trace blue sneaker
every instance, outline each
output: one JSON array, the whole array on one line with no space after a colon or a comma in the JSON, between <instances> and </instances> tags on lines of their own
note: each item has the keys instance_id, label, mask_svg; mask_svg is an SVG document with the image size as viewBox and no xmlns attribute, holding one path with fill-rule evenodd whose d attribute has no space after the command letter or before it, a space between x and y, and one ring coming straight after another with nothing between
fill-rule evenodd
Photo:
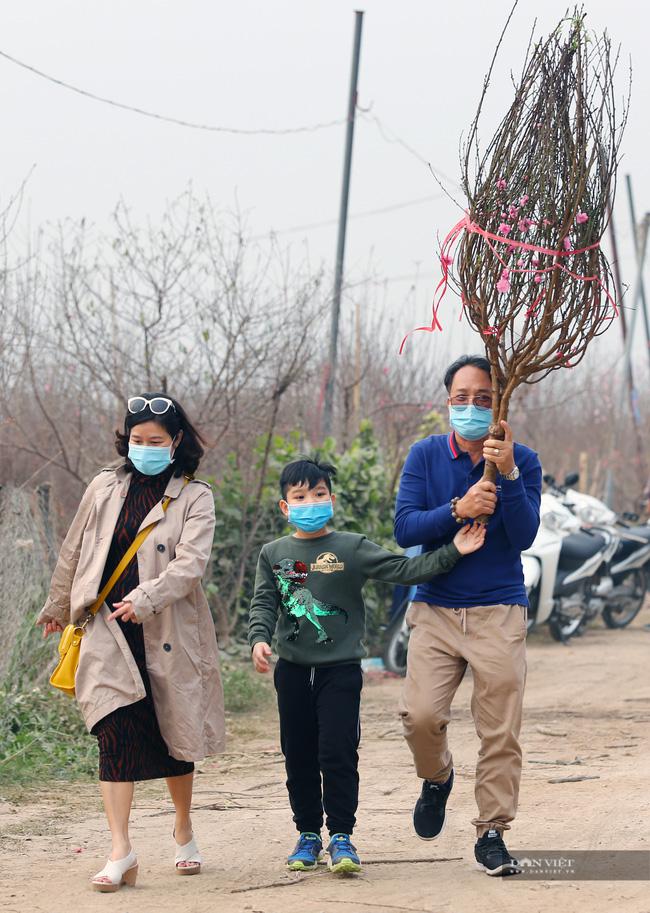
<instances>
[{"instance_id":1,"label":"blue sneaker","mask_svg":"<svg viewBox=\"0 0 650 913\"><path fill-rule=\"evenodd\" d=\"M331 872L344 874L353 873L357 873L361 871L361 864L355 848L352 844L348 834L340 833L332 835L327 851L330 857L328 865Z\"/></svg>"},{"instance_id":2,"label":"blue sneaker","mask_svg":"<svg viewBox=\"0 0 650 913\"><path fill-rule=\"evenodd\" d=\"M295 870L299 871L315 869L318 863L320 855L323 849L322 841L318 834L311 832L301 832L298 841L294 850L287 860L287 865L290 870Z\"/></svg>"}]
</instances>

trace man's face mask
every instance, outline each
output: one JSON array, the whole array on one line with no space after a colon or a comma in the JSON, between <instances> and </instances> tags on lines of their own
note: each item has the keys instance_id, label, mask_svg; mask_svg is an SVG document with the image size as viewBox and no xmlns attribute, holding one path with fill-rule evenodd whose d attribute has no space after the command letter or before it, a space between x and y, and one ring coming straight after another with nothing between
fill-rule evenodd
<instances>
[{"instance_id":1,"label":"man's face mask","mask_svg":"<svg viewBox=\"0 0 650 913\"><path fill-rule=\"evenodd\" d=\"M451 427L462 437L468 440L479 440L487 436L492 422L492 410L472 404L461 406L449 405L449 419Z\"/></svg>"}]
</instances>

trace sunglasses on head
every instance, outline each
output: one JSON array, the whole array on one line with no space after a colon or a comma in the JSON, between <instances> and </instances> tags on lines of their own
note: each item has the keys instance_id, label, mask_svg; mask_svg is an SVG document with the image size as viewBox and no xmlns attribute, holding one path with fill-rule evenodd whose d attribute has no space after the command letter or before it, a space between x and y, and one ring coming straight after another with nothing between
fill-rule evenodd
<instances>
[{"instance_id":1,"label":"sunglasses on head","mask_svg":"<svg viewBox=\"0 0 650 913\"><path fill-rule=\"evenodd\" d=\"M148 407L151 412L156 415L160 415L164 414L171 408L175 411L174 403L166 397L156 397L149 399L142 396L129 397L127 404L128 410L131 414L137 414L143 411Z\"/></svg>"}]
</instances>

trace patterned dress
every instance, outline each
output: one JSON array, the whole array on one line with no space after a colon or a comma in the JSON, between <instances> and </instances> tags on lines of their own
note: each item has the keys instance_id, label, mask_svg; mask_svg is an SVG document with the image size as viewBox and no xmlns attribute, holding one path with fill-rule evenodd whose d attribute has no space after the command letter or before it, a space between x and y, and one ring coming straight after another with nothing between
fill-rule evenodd
<instances>
[{"instance_id":1,"label":"patterned dress","mask_svg":"<svg viewBox=\"0 0 650 913\"><path fill-rule=\"evenodd\" d=\"M156 716L146 664L145 647L142 625L129 621L123 622L121 618L116 621L120 626L142 677L147 697L133 704L119 708L105 716L93 727L92 732L97 737L99 749L99 777L101 781L126 782L184 775L194 771L194 764L172 758L162 737ZM102 588L136 536L142 522L155 504L161 500L173 470L170 466L165 472L152 476L143 475L134 469L127 496L116 525L101 584ZM106 599L108 606L120 601L139 584L137 556L125 570Z\"/></svg>"}]
</instances>

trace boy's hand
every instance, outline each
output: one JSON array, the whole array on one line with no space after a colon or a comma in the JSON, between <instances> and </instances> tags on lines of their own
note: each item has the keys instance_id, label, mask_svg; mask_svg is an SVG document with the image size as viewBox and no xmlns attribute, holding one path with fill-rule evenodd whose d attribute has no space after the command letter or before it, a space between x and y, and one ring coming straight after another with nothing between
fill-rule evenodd
<instances>
[{"instance_id":1,"label":"boy's hand","mask_svg":"<svg viewBox=\"0 0 650 913\"><path fill-rule=\"evenodd\" d=\"M263 642L257 642L253 648L252 653L252 658L256 672L265 673L270 670L270 665L268 658L273 654L270 646Z\"/></svg>"},{"instance_id":2,"label":"boy's hand","mask_svg":"<svg viewBox=\"0 0 650 913\"><path fill-rule=\"evenodd\" d=\"M486 526L478 523L464 526L456 535L453 540L454 545L462 555L467 555L479 549L484 544L486 533Z\"/></svg>"}]
</instances>

